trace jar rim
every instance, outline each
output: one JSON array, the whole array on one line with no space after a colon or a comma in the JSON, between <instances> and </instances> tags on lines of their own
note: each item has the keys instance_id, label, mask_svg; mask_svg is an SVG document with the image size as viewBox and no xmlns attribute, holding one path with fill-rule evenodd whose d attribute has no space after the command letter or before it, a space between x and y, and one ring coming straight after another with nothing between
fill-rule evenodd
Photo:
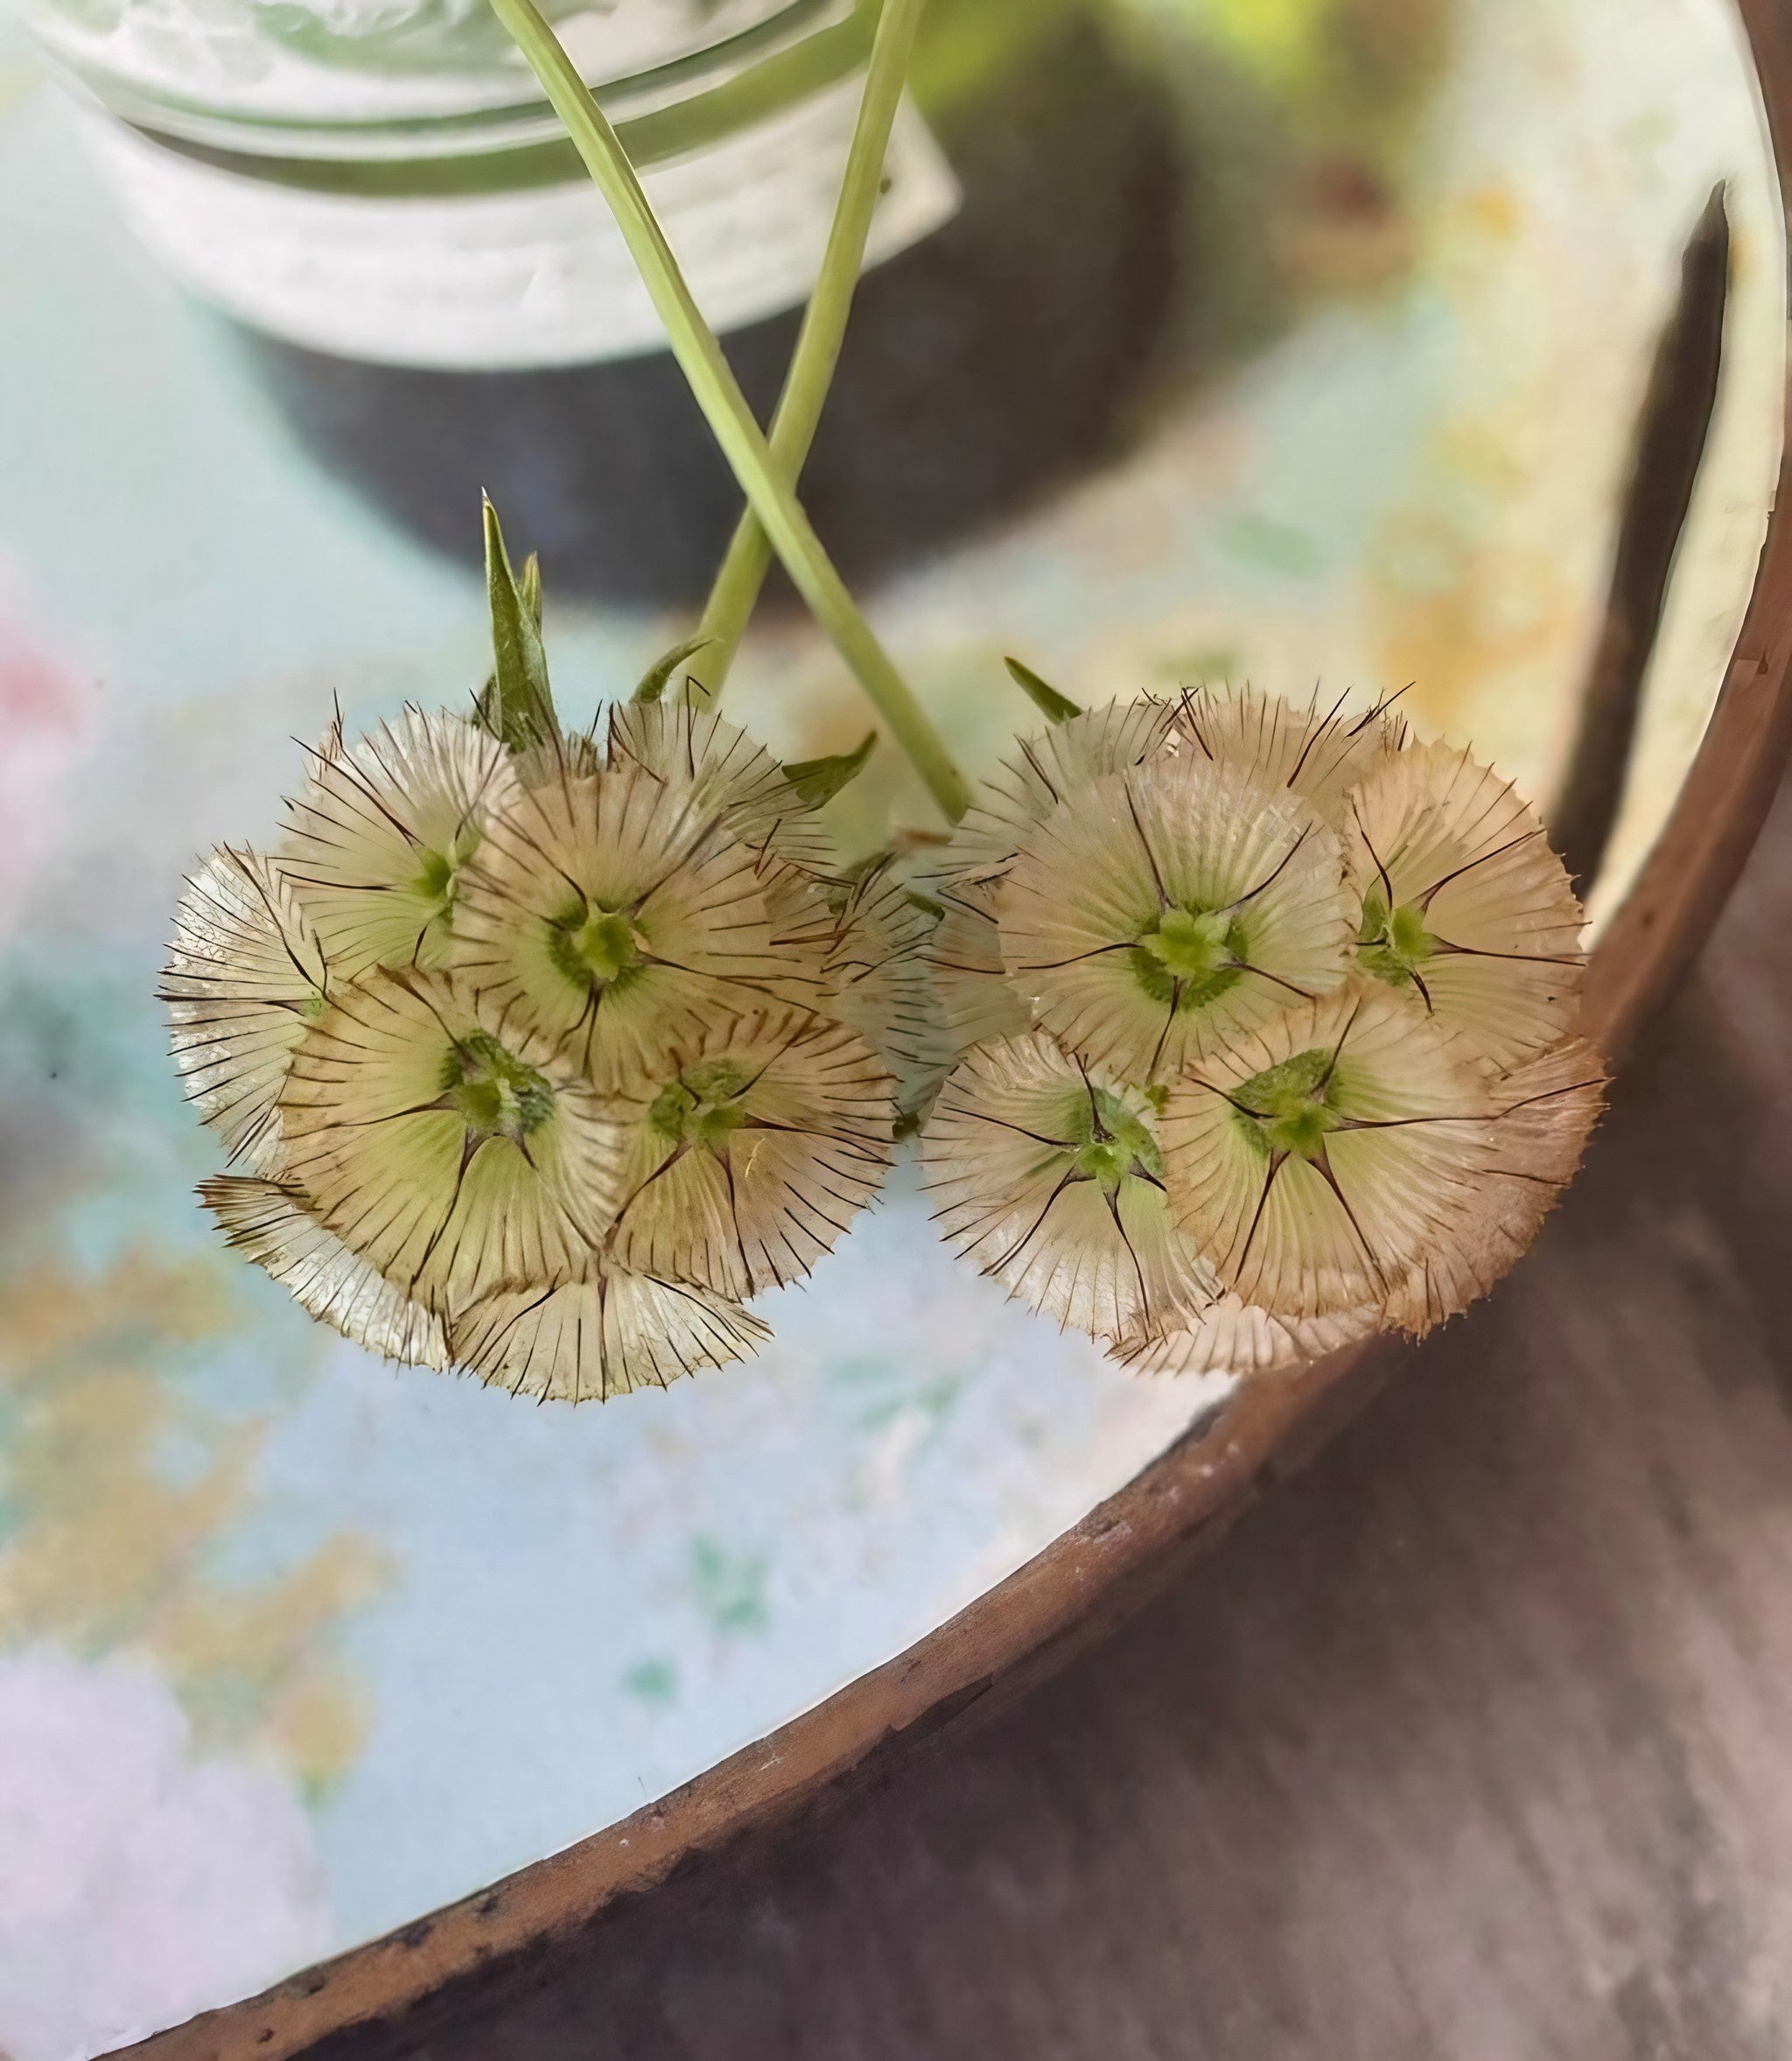
<instances>
[{"instance_id":1,"label":"jar rim","mask_svg":"<svg viewBox=\"0 0 1792 2061\"><path fill-rule=\"evenodd\" d=\"M450 84L433 107L397 93L384 109L358 104L352 91L338 95L337 109L281 105L279 96L217 89L205 94L180 90L167 81L135 76L105 62L92 42L65 32L52 0L36 0L26 18L52 62L89 102L158 140L251 158L385 161L506 152L563 138L564 131L521 60L460 70L430 69L426 76ZM607 74L588 53L592 33L572 39L586 81L618 128L676 116L680 109L732 87L830 31L868 32L876 0L767 0L758 13L710 43L676 52L637 70ZM400 74L394 69L352 71L297 60L288 85L372 81L375 88Z\"/></svg>"}]
</instances>

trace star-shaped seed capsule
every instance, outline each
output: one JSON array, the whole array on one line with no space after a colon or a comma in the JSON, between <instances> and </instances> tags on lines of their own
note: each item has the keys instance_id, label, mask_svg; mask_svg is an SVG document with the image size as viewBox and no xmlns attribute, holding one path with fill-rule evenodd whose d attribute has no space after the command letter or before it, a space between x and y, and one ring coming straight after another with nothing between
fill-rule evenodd
<instances>
[{"instance_id":1,"label":"star-shaped seed capsule","mask_svg":"<svg viewBox=\"0 0 1792 2061\"><path fill-rule=\"evenodd\" d=\"M1583 1141L1597 1105L1597 1079L1586 1097L1552 1096L1552 1116L1525 1115L1545 1106L1512 1093L1466 1041L1443 1031L1415 1001L1375 983L1354 982L1337 993L1283 1016L1187 1068L1170 1095L1163 1125L1166 1183L1176 1223L1244 1301L1286 1321L1342 1315L1372 1306L1383 1321L1423 1328L1424 1283L1490 1279L1489 1249L1508 1247L1516 1209L1536 1223ZM1434 1316L1449 1297L1433 1294Z\"/></svg>"},{"instance_id":2,"label":"star-shaped seed capsule","mask_svg":"<svg viewBox=\"0 0 1792 2061\"><path fill-rule=\"evenodd\" d=\"M716 1021L691 1041L672 1044L640 1092L638 1114L626 1132L622 1195L604 1248L626 1266L671 1281L693 1283L738 1300L804 1277L872 1198L892 1160L896 1083L855 1034L838 1023L786 1008Z\"/></svg>"},{"instance_id":3,"label":"star-shaped seed capsule","mask_svg":"<svg viewBox=\"0 0 1792 2061\"><path fill-rule=\"evenodd\" d=\"M513 798L517 786L509 756L499 742L472 724L446 712L410 709L349 745L338 721L311 759L305 783L290 803L278 854L339 979L353 978L375 966L437 968L445 961L462 868L480 845L488 818Z\"/></svg>"},{"instance_id":4,"label":"star-shaped seed capsule","mask_svg":"<svg viewBox=\"0 0 1792 2061\"><path fill-rule=\"evenodd\" d=\"M504 1283L576 1280L620 1201L621 1126L580 1074L492 1000L452 976L381 973L334 996L298 1043L280 1104L287 1173L312 1217L410 1300L450 1320L468 1305Z\"/></svg>"},{"instance_id":5,"label":"star-shaped seed capsule","mask_svg":"<svg viewBox=\"0 0 1792 2061\"><path fill-rule=\"evenodd\" d=\"M953 1247L1030 1307L1100 1338L1157 1335L1188 1321L1212 1300L1218 1285L1168 1216L1155 1097L1103 1069L1084 1063L1040 1032L975 1048L947 1082L922 1136L922 1164L938 1220Z\"/></svg>"},{"instance_id":6,"label":"star-shaped seed capsule","mask_svg":"<svg viewBox=\"0 0 1792 2061\"><path fill-rule=\"evenodd\" d=\"M283 1157L277 1103L294 1048L324 1007L331 979L318 932L283 869L262 855L220 848L192 876L177 909L174 935L158 992L169 1011L172 1053L192 1107L221 1138L230 1159L261 1174L277 1174Z\"/></svg>"},{"instance_id":7,"label":"star-shaped seed capsule","mask_svg":"<svg viewBox=\"0 0 1792 2061\"><path fill-rule=\"evenodd\" d=\"M491 827L463 879L453 962L466 979L568 1057L601 1090L614 1091L651 1068L666 1045L697 1034L715 1016L775 999L818 999L824 961L789 942L806 912L821 922L826 913L805 880L740 843L710 791L629 761L583 778L568 774L528 789Z\"/></svg>"},{"instance_id":8,"label":"star-shaped seed capsule","mask_svg":"<svg viewBox=\"0 0 1792 2061\"><path fill-rule=\"evenodd\" d=\"M1510 1065L1551 1047L1570 1033L1577 1015L1584 965L1582 912L1564 866L1550 848L1542 821L1509 782L1455 747L1418 744L1378 767L1349 796L1344 853L1359 912L1355 957L1362 972L1417 998L1427 1011L1497 1064Z\"/></svg>"},{"instance_id":9,"label":"star-shaped seed capsule","mask_svg":"<svg viewBox=\"0 0 1792 2061\"><path fill-rule=\"evenodd\" d=\"M1169 1080L1190 1060L1339 984L1348 971L1353 919L1336 838L1304 801L1205 761L1170 760L1096 781L1054 810L1025 845L999 894L1000 950L1007 978L1038 1024L1088 1059L1141 1081Z\"/></svg>"}]
</instances>

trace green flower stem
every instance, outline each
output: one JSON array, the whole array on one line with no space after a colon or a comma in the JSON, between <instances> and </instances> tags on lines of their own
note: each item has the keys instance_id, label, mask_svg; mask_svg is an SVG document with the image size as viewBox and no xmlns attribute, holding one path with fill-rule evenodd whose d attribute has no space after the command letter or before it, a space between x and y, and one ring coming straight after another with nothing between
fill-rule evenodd
<instances>
[{"instance_id":1,"label":"green flower stem","mask_svg":"<svg viewBox=\"0 0 1792 2061\"><path fill-rule=\"evenodd\" d=\"M834 375L863 264L866 241L881 189L882 172L919 22L927 0L884 0L841 191L816 287L808 304L770 432L770 447L781 477L795 487L810 449ZM750 506L741 517L705 606L697 634L709 641L688 675L711 703L719 697L771 564L774 550L765 529Z\"/></svg>"},{"instance_id":2,"label":"green flower stem","mask_svg":"<svg viewBox=\"0 0 1792 2061\"><path fill-rule=\"evenodd\" d=\"M490 0L495 12L522 49L611 208L668 333L674 352L739 484L811 612L834 642L948 820L956 823L969 805L969 789L942 739L870 629L828 556L748 407L712 330L708 326L614 131L532 0Z\"/></svg>"}]
</instances>

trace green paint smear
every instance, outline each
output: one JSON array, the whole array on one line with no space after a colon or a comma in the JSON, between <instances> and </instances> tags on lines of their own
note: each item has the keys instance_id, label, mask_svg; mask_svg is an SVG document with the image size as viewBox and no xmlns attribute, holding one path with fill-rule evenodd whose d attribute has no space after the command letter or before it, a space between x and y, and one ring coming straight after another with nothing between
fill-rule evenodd
<instances>
[{"instance_id":1,"label":"green paint smear","mask_svg":"<svg viewBox=\"0 0 1792 2061\"><path fill-rule=\"evenodd\" d=\"M1323 571L1323 557L1318 543L1304 531L1255 513L1243 513L1231 518L1222 533L1222 547L1229 556L1249 564L1287 577L1311 578Z\"/></svg>"},{"instance_id":2,"label":"green paint smear","mask_svg":"<svg viewBox=\"0 0 1792 2061\"><path fill-rule=\"evenodd\" d=\"M731 1636L764 1631L769 1623L766 1561L762 1556L733 1552L711 1538L698 1538L692 1547L692 1586L698 1608L712 1631Z\"/></svg>"}]
</instances>

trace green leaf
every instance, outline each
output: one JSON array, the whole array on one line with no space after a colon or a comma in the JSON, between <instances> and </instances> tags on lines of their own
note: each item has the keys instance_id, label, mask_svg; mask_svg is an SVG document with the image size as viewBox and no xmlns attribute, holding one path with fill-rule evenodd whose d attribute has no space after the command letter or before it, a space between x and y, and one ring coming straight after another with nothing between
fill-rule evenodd
<instances>
[{"instance_id":1,"label":"green leaf","mask_svg":"<svg viewBox=\"0 0 1792 2061\"><path fill-rule=\"evenodd\" d=\"M475 704L479 721L515 752L549 741L557 732L540 623L541 584L538 564L532 556L520 584L512 568L496 510L487 496L483 504L488 592L494 658L494 672Z\"/></svg>"},{"instance_id":2,"label":"green leaf","mask_svg":"<svg viewBox=\"0 0 1792 2061\"><path fill-rule=\"evenodd\" d=\"M1024 663L1010 655L1004 661L1010 676L1046 718L1054 724L1063 723L1085 712L1079 705L1056 691Z\"/></svg>"},{"instance_id":3,"label":"green leaf","mask_svg":"<svg viewBox=\"0 0 1792 2061\"><path fill-rule=\"evenodd\" d=\"M665 654L650 667L635 690L633 698L635 703L655 703L660 700L676 670L698 651L715 642L715 638L699 633Z\"/></svg>"},{"instance_id":4,"label":"green leaf","mask_svg":"<svg viewBox=\"0 0 1792 2061\"><path fill-rule=\"evenodd\" d=\"M856 749L844 754L785 765L785 775L807 807L818 810L839 794L863 769L877 744L877 732L869 732Z\"/></svg>"}]
</instances>

